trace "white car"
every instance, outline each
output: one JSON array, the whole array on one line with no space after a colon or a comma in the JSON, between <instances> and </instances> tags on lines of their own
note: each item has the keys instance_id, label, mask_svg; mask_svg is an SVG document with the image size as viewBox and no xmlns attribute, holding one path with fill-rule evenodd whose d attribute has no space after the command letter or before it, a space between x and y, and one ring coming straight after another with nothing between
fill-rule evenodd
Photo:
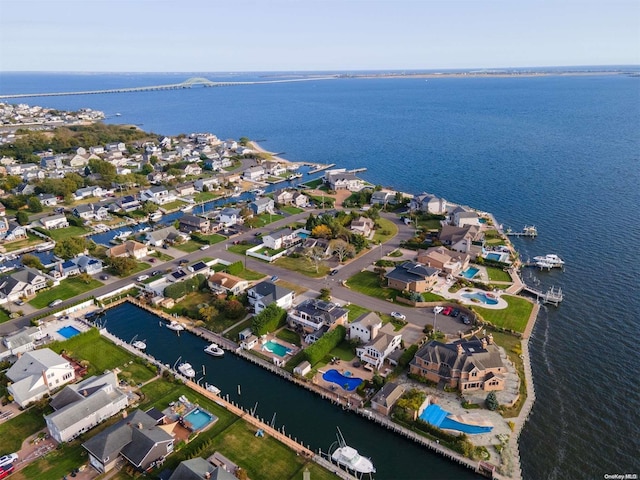
<instances>
[{"instance_id":1,"label":"white car","mask_svg":"<svg viewBox=\"0 0 640 480\"><path fill-rule=\"evenodd\" d=\"M141 275L137 277L137 281L140 282L141 282L148 279L150 277L147 275Z\"/></svg>"},{"instance_id":2,"label":"white car","mask_svg":"<svg viewBox=\"0 0 640 480\"><path fill-rule=\"evenodd\" d=\"M13 453L12 454L8 454L1 457L0 458L0 467L3 467L8 466L12 464L19 458L17 453Z\"/></svg>"},{"instance_id":3,"label":"white car","mask_svg":"<svg viewBox=\"0 0 640 480\"><path fill-rule=\"evenodd\" d=\"M209 245L207 244L202 246L201 245L200 250L207 250L209 247Z\"/></svg>"},{"instance_id":4,"label":"white car","mask_svg":"<svg viewBox=\"0 0 640 480\"><path fill-rule=\"evenodd\" d=\"M59 305L63 302L62 301L61 299L57 299L53 301L49 304L49 307L54 307Z\"/></svg>"},{"instance_id":5,"label":"white car","mask_svg":"<svg viewBox=\"0 0 640 480\"><path fill-rule=\"evenodd\" d=\"M392 311L390 315L396 319L402 320L406 320L406 316L404 314L397 312L394 311L393 313Z\"/></svg>"},{"instance_id":6,"label":"white car","mask_svg":"<svg viewBox=\"0 0 640 480\"><path fill-rule=\"evenodd\" d=\"M436 314L441 313L443 311L443 307L441 306L436 306L433 308L433 312Z\"/></svg>"}]
</instances>

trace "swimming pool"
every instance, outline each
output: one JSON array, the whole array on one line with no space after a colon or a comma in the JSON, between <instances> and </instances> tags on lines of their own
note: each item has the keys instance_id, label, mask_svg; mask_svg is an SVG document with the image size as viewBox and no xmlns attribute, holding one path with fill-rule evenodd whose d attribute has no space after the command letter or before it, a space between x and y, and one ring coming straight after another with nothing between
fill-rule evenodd
<instances>
[{"instance_id":1,"label":"swimming pool","mask_svg":"<svg viewBox=\"0 0 640 480\"><path fill-rule=\"evenodd\" d=\"M491 432L493 428L492 426L482 426L467 424L454 420L449 417L450 413L444 410L437 405L433 404L427 407L420 415L420 419L432 425L442 429L448 429L460 431L469 434L478 434Z\"/></svg>"},{"instance_id":2,"label":"swimming pool","mask_svg":"<svg viewBox=\"0 0 640 480\"><path fill-rule=\"evenodd\" d=\"M188 422L187 427L193 431L199 431L212 422L217 418L207 412L200 409L196 408L183 417L183 421Z\"/></svg>"},{"instance_id":3,"label":"swimming pool","mask_svg":"<svg viewBox=\"0 0 640 480\"><path fill-rule=\"evenodd\" d=\"M56 331L65 338L68 339L81 333L78 329L72 326L66 326Z\"/></svg>"},{"instance_id":4,"label":"swimming pool","mask_svg":"<svg viewBox=\"0 0 640 480\"><path fill-rule=\"evenodd\" d=\"M465 271L461 273L462 276L468 279L472 279L479 271L479 269L474 267L468 267Z\"/></svg>"},{"instance_id":5,"label":"swimming pool","mask_svg":"<svg viewBox=\"0 0 640 480\"><path fill-rule=\"evenodd\" d=\"M356 389L363 381L362 379L355 377L342 375L338 370L332 369L323 374L322 378L326 381L337 384L344 389L348 391L352 391Z\"/></svg>"},{"instance_id":6,"label":"swimming pool","mask_svg":"<svg viewBox=\"0 0 640 480\"><path fill-rule=\"evenodd\" d=\"M487 305L494 305L498 304L498 300L496 299L491 298L487 297L485 293L466 293L468 294L463 294L462 297L469 299L474 299L478 301Z\"/></svg>"},{"instance_id":7,"label":"swimming pool","mask_svg":"<svg viewBox=\"0 0 640 480\"><path fill-rule=\"evenodd\" d=\"M509 254L505 252L490 252L485 255L485 258L488 260L504 263L508 263Z\"/></svg>"},{"instance_id":8,"label":"swimming pool","mask_svg":"<svg viewBox=\"0 0 640 480\"><path fill-rule=\"evenodd\" d=\"M292 350L276 342L270 340L264 344L264 349L276 355L282 357L284 357Z\"/></svg>"}]
</instances>

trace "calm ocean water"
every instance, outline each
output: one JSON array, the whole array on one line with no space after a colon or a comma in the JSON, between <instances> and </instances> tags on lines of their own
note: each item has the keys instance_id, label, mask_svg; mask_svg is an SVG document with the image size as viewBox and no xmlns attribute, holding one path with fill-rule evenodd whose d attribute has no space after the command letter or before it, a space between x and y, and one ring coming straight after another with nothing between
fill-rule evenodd
<instances>
[{"instance_id":1,"label":"calm ocean water","mask_svg":"<svg viewBox=\"0 0 640 480\"><path fill-rule=\"evenodd\" d=\"M290 159L329 163L352 168L367 166L366 180L416 193L429 191L453 201L493 212L500 222L517 230L526 224L536 224L540 235L535 241L515 240L516 246L524 257L557 252L566 262L566 272L525 272L527 282L563 287L565 302L558 308L543 308L531 342L537 401L520 441L525 479L602 478L605 473L638 473L640 391L635 377L639 360L637 342L640 337L639 263L637 249L640 238L640 78L625 75L518 78L355 79L108 95L76 96L24 99L20 102L64 109L88 107L105 111L111 122L140 124L142 128L165 135L209 130L221 138L247 136ZM205 76L213 80L245 80L257 75L186 74L142 75L0 74L0 93L80 90L180 82L191 76Z\"/></svg>"}]
</instances>

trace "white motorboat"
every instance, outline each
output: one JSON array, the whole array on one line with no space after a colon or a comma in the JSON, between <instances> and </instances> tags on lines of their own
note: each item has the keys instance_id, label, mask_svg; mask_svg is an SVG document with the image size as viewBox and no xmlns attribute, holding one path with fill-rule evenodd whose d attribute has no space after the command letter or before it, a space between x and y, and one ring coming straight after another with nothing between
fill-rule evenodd
<instances>
[{"instance_id":1,"label":"white motorboat","mask_svg":"<svg viewBox=\"0 0 640 480\"><path fill-rule=\"evenodd\" d=\"M161 219L163 215L162 214L161 212L157 211L150 214L149 219L153 221L157 221Z\"/></svg>"},{"instance_id":2,"label":"white motorboat","mask_svg":"<svg viewBox=\"0 0 640 480\"><path fill-rule=\"evenodd\" d=\"M548 254L544 256L538 256L534 257L535 262L536 260L536 265L542 268L561 268L565 263L558 255L554 254Z\"/></svg>"},{"instance_id":3,"label":"white motorboat","mask_svg":"<svg viewBox=\"0 0 640 480\"><path fill-rule=\"evenodd\" d=\"M185 328L183 324L179 322L175 321L171 321L170 324L167 325L167 328L176 331L183 331Z\"/></svg>"},{"instance_id":4,"label":"white motorboat","mask_svg":"<svg viewBox=\"0 0 640 480\"><path fill-rule=\"evenodd\" d=\"M206 383L206 389L207 391L217 395L218 394L222 391L214 385Z\"/></svg>"},{"instance_id":5,"label":"white motorboat","mask_svg":"<svg viewBox=\"0 0 640 480\"><path fill-rule=\"evenodd\" d=\"M362 474L371 473L377 472L371 460L360 455L357 450L347 445L339 429L337 430L338 446L331 455L332 460L351 471Z\"/></svg>"},{"instance_id":6,"label":"white motorboat","mask_svg":"<svg viewBox=\"0 0 640 480\"><path fill-rule=\"evenodd\" d=\"M205 353L206 353L213 356L220 357L224 355L224 350L221 348L216 343L212 343L204 349Z\"/></svg>"},{"instance_id":7,"label":"white motorboat","mask_svg":"<svg viewBox=\"0 0 640 480\"><path fill-rule=\"evenodd\" d=\"M180 364L179 364L177 368L180 373L186 377L190 378L194 378L196 374L195 370L193 368L190 363L185 362Z\"/></svg>"},{"instance_id":8,"label":"white motorboat","mask_svg":"<svg viewBox=\"0 0 640 480\"><path fill-rule=\"evenodd\" d=\"M257 188L255 189L250 190L250 192L258 196L263 195L265 192L265 190Z\"/></svg>"},{"instance_id":9,"label":"white motorboat","mask_svg":"<svg viewBox=\"0 0 640 480\"><path fill-rule=\"evenodd\" d=\"M132 346L140 350L144 350L146 349L146 345L145 341L141 340L137 340L133 342L132 341Z\"/></svg>"},{"instance_id":10,"label":"white motorboat","mask_svg":"<svg viewBox=\"0 0 640 480\"><path fill-rule=\"evenodd\" d=\"M194 207L194 205L193 204L189 204L180 209L182 210L180 211L187 212L191 211Z\"/></svg>"},{"instance_id":11,"label":"white motorboat","mask_svg":"<svg viewBox=\"0 0 640 480\"><path fill-rule=\"evenodd\" d=\"M296 174L290 174L287 178L287 180L291 181L295 179L302 178L302 174L298 173Z\"/></svg>"}]
</instances>

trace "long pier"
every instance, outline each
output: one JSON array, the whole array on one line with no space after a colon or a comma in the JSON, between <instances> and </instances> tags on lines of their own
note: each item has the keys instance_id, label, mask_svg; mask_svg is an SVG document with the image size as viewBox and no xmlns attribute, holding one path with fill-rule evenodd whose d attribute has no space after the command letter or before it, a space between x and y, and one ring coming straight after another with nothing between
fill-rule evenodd
<instances>
[{"instance_id":1,"label":"long pier","mask_svg":"<svg viewBox=\"0 0 640 480\"><path fill-rule=\"evenodd\" d=\"M335 76L329 76L325 77L320 77L291 79L256 81L232 82L214 82L204 78L192 78L180 83L162 85L107 89L64 92L52 92L5 94L0 95L0 99L61 96L107 94L170 90L183 89L188 89L194 86L211 87L223 87L249 85L288 83L323 80L332 80L338 78Z\"/></svg>"}]
</instances>

